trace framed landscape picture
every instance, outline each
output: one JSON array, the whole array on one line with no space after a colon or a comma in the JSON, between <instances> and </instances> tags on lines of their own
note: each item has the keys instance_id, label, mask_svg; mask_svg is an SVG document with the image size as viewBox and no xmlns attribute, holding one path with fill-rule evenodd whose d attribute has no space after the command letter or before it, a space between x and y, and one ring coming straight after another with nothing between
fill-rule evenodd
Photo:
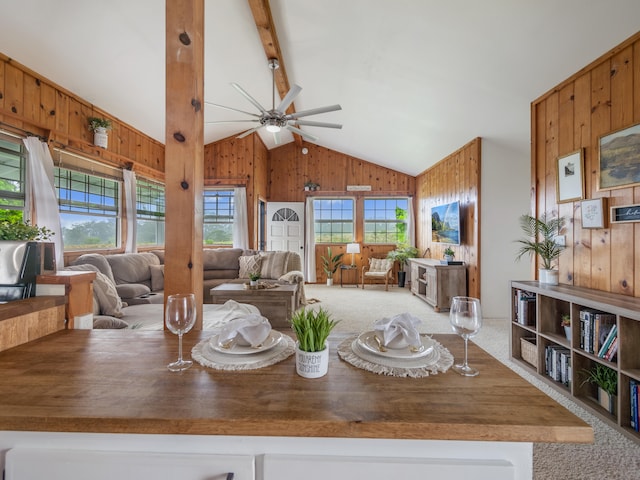
<instances>
[{"instance_id":1,"label":"framed landscape picture","mask_svg":"<svg viewBox=\"0 0 640 480\"><path fill-rule=\"evenodd\" d=\"M584 198L584 185L583 162L583 150L582 149L558 158L557 173L557 197L558 203L570 202Z\"/></svg>"},{"instance_id":2,"label":"framed landscape picture","mask_svg":"<svg viewBox=\"0 0 640 480\"><path fill-rule=\"evenodd\" d=\"M599 138L599 158L598 189L603 190L627 187L640 184L640 124L635 125L603 136Z\"/></svg>"}]
</instances>

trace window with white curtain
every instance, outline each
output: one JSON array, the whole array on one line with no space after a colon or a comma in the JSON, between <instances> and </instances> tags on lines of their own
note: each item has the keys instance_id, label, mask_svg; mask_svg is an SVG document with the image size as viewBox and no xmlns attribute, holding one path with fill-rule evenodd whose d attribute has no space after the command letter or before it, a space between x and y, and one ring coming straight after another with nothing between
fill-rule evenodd
<instances>
[{"instance_id":1,"label":"window with white curtain","mask_svg":"<svg viewBox=\"0 0 640 480\"><path fill-rule=\"evenodd\" d=\"M138 177L136 184L136 219L137 223L136 236L136 242L137 246L159 246L164 245L165 237L165 188L162 184Z\"/></svg>"},{"instance_id":2,"label":"window with white curtain","mask_svg":"<svg viewBox=\"0 0 640 480\"><path fill-rule=\"evenodd\" d=\"M408 219L408 206L409 198L405 197L399 198L370 198L364 199L364 242L371 244L401 244L408 243L407 233Z\"/></svg>"},{"instance_id":3,"label":"window with white curtain","mask_svg":"<svg viewBox=\"0 0 640 480\"><path fill-rule=\"evenodd\" d=\"M205 245L233 245L234 200L234 190L232 189L204 189L204 197L203 240Z\"/></svg>"},{"instance_id":4,"label":"window with white curtain","mask_svg":"<svg viewBox=\"0 0 640 480\"><path fill-rule=\"evenodd\" d=\"M21 139L6 135L0 133L0 221L9 220L19 220L28 219L28 214L26 204L26 150Z\"/></svg>"}]
</instances>

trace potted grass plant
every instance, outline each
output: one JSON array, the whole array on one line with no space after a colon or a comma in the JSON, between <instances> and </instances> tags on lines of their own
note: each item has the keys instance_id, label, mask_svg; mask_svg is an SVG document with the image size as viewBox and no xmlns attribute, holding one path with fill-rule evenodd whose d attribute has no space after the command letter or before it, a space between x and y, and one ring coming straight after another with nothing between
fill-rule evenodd
<instances>
[{"instance_id":1,"label":"potted grass plant","mask_svg":"<svg viewBox=\"0 0 640 480\"><path fill-rule=\"evenodd\" d=\"M338 322L333 320L328 312L322 308L316 311L304 308L294 313L291 319L291 325L297 337L296 350L296 370L299 375L306 378L318 378L324 376L328 370L329 349L327 344L327 340L329 335Z\"/></svg>"}]
</instances>

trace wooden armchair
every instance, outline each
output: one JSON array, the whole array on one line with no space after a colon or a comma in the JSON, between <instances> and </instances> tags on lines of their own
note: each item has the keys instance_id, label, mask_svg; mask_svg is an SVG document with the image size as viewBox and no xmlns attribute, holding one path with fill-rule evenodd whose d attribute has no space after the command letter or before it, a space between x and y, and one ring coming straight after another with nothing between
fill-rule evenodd
<instances>
[{"instance_id":1,"label":"wooden armchair","mask_svg":"<svg viewBox=\"0 0 640 480\"><path fill-rule=\"evenodd\" d=\"M388 286L389 280L393 280L393 272L394 260L383 258L385 259L371 258L370 257L368 266L363 266L361 280L362 278L362 288L364 290L365 280L369 280L371 282L376 281L384 281L385 285L385 291L388 291Z\"/></svg>"}]
</instances>

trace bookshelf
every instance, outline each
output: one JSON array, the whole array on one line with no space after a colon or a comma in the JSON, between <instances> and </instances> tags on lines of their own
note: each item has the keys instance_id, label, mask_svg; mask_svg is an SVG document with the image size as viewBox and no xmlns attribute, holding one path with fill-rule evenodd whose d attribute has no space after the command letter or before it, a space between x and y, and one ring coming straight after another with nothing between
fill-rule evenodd
<instances>
[{"instance_id":1,"label":"bookshelf","mask_svg":"<svg viewBox=\"0 0 640 480\"><path fill-rule=\"evenodd\" d=\"M566 285L548 286L535 281L511 281L510 286L511 292L511 325L510 354L511 358L558 391L563 393L630 438L640 443L640 433L632 427L632 409L636 408L632 400L632 382L640 383L640 298L633 297L585 288ZM583 370L589 370L601 364L616 373L618 388L611 413L604 402L599 402L598 387L585 381L586 376ZM562 314L571 317L570 340L566 337L561 321ZM607 340L612 343L617 340L616 355L612 356L613 350L603 347ZM608 325L615 326L614 334L610 334Z\"/></svg>"}]
</instances>

